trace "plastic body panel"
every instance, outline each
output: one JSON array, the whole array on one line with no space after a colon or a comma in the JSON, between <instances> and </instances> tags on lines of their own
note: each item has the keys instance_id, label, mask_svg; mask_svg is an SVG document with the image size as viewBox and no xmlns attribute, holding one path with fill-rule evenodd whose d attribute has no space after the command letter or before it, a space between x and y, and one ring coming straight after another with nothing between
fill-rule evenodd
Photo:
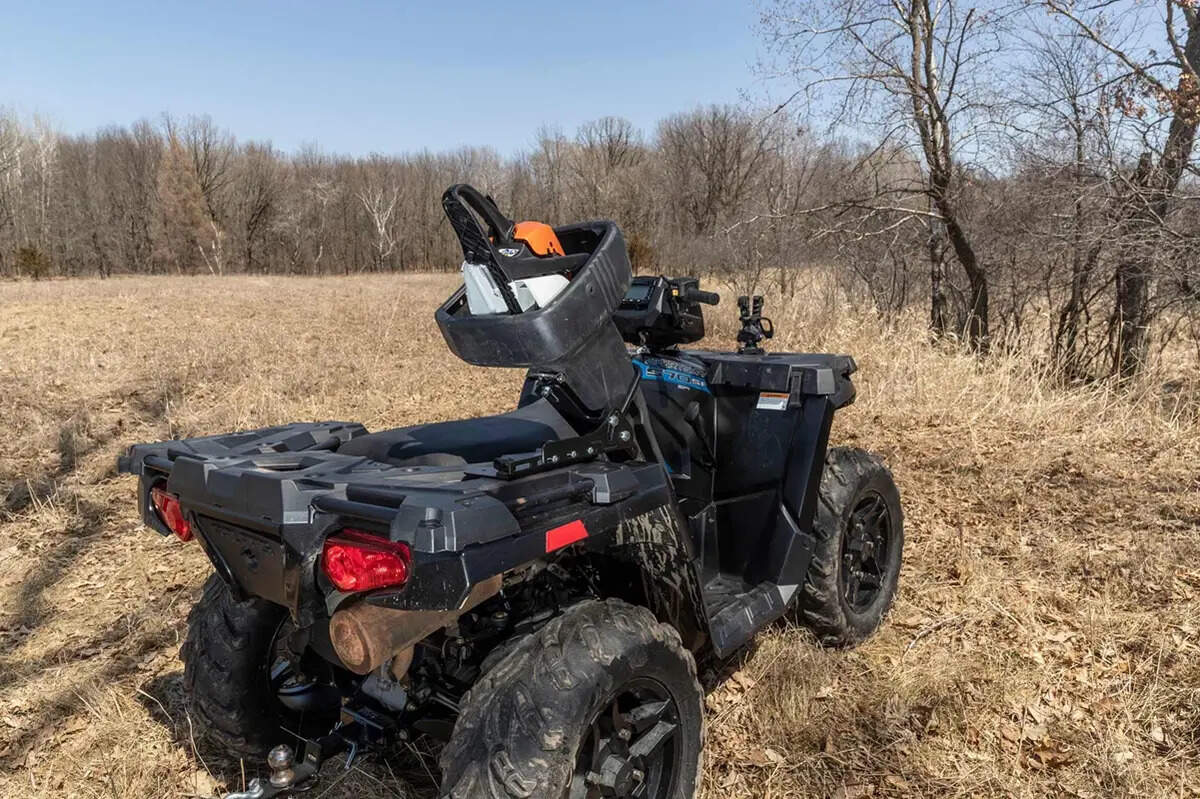
<instances>
[{"instance_id":1,"label":"plastic body panel","mask_svg":"<svg viewBox=\"0 0 1200 799\"><path fill-rule=\"evenodd\" d=\"M713 398L705 377L707 369L704 363L694 358L668 355L646 355L637 355L633 361L640 373L640 389L665 466L672 479L685 513L691 512L689 499L706 504L711 497L715 463L711 451Z\"/></svg>"},{"instance_id":2,"label":"plastic body panel","mask_svg":"<svg viewBox=\"0 0 1200 799\"><path fill-rule=\"evenodd\" d=\"M675 479L675 487L688 517L704 591L707 616L714 649L723 656L747 642L762 626L783 615L808 567L814 543L810 528L834 411L854 401L855 391L850 377L857 368L849 356L782 353L754 355L689 351L675 354L681 360L705 365L707 395L691 395L701 408L699 419L711 433L716 465L706 504L696 483Z\"/></svg>"}]
</instances>

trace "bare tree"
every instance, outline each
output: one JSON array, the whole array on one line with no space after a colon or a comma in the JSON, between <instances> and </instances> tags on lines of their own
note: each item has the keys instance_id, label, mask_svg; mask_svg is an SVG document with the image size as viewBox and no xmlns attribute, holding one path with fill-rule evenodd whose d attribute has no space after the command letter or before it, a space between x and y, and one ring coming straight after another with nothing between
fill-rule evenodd
<instances>
[{"instance_id":1,"label":"bare tree","mask_svg":"<svg viewBox=\"0 0 1200 799\"><path fill-rule=\"evenodd\" d=\"M567 178L570 144L561 131L555 128L543 127L537 132L535 147L529 158L536 193L532 200L532 205L539 209L544 218L555 220L563 218L567 191Z\"/></svg>"},{"instance_id":2,"label":"bare tree","mask_svg":"<svg viewBox=\"0 0 1200 799\"><path fill-rule=\"evenodd\" d=\"M1143 367L1149 352L1149 330L1154 317L1155 257L1179 184L1189 166L1200 116L1200 12L1194 0L1161 0L1151 5L1162 11L1159 22L1168 52L1161 55L1152 49L1143 56L1133 50L1143 27L1152 22L1145 7L1134 7L1116 17L1111 2L1067 3L1057 0L1046 0L1047 8L1073 23L1081 34L1102 48L1127 69L1132 92L1123 98L1125 111L1142 117L1147 112L1133 93L1139 92L1162 111L1155 138L1153 128L1142 137L1151 146L1143 151L1128 182L1127 200L1120 226L1124 245L1116 273L1116 299L1113 317L1113 373L1130 378ZM1152 146L1156 138L1162 143L1159 147Z\"/></svg>"},{"instance_id":3,"label":"bare tree","mask_svg":"<svg viewBox=\"0 0 1200 799\"><path fill-rule=\"evenodd\" d=\"M777 143L775 127L762 120L756 120L748 111L731 106L712 106L669 117L658 126L658 145L666 174L668 191L672 200L686 216L693 234L711 234L719 220L725 219L746 200L768 163Z\"/></svg>"},{"instance_id":4,"label":"bare tree","mask_svg":"<svg viewBox=\"0 0 1200 799\"><path fill-rule=\"evenodd\" d=\"M275 214L278 209L280 182L280 169L278 157L270 145L251 143L242 148L241 160L236 191L241 221L243 262L245 270L253 272L263 267L260 263L260 255L265 248L267 235L271 231Z\"/></svg>"},{"instance_id":5,"label":"bare tree","mask_svg":"<svg viewBox=\"0 0 1200 799\"><path fill-rule=\"evenodd\" d=\"M1110 92L1114 77L1106 53L1067 24L1053 24L1039 7L1028 24L1012 129L1015 141L1013 170L1008 182L1016 185L1020 202L1010 201L1005 213L1017 226L1006 234L1031 249L1024 257L1030 268L1021 276L1026 292L1040 291L1050 315L1050 356L1065 378L1072 380L1090 377L1105 345L1093 329L1096 307L1110 284L1102 264L1114 240L1111 231L1112 202L1120 168L1115 139L1120 131L1111 114Z\"/></svg>"},{"instance_id":6,"label":"bare tree","mask_svg":"<svg viewBox=\"0 0 1200 799\"><path fill-rule=\"evenodd\" d=\"M355 194L368 218L373 235L372 266L380 272L397 247L396 227L396 213L400 195L400 186L388 164L381 158L376 157L361 165L362 186Z\"/></svg>"},{"instance_id":7,"label":"bare tree","mask_svg":"<svg viewBox=\"0 0 1200 799\"><path fill-rule=\"evenodd\" d=\"M192 274L201 263L208 263L210 270L215 268L209 256L220 239L219 232L205 211L203 193L191 160L177 136L170 134L168 138L164 154L158 168L158 214L155 227L155 254L166 270Z\"/></svg>"},{"instance_id":8,"label":"bare tree","mask_svg":"<svg viewBox=\"0 0 1200 799\"><path fill-rule=\"evenodd\" d=\"M14 226L16 215L16 193L15 186L17 182L16 172L19 164L19 149L21 145L21 130L15 116L0 108L0 275L6 271L5 251L4 242L6 232Z\"/></svg>"},{"instance_id":9,"label":"bare tree","mask_svg":"<svg viewBox=\"0 0 1200 799\"><path fill-rule=\"evenodd\" d=\"M997 100L987 84L1002 46L1000 7L974 7L955 0L779 0L763 20L768 40L784 59L784 67L803 84L795 96L812 98L832 85L844 90L843 100L824 109L832 126L863 125L880 132L880 151L910 147L924 168L921 185L879 185L875 196L853 200L861 209L899 211L910 219L933 215L968 283L964 336L975 347L984 351L989 343L989 299L987 270L980 258L961 197L970 174L965 158L980 149ZM929 205L910 200L914 191L928 195Z\"/></svg>"},{"instance_id":10,"label":"bare tree","mask_svg":"<svg viewBox=\"0 0 1200 799\"><path fill-rule=\"evenodd\" d=\"M644 161L645 152L639 131L625 118L605 117L585 124L578 129L571 166L571 192L578 216L593 218L616 210L615 206L623 204L622 200L630 199L628 193L622 191L625 175Z\"/></svg>"},{"instance_id":11,"label":"bare tree","mask_svg":"<svg viewBox=\"0 0 1200 799\"><path fill-rule=\"evenodd\" d=\"M288 270L293 273L320 274L329 249L330 229L330 208L340 189L331 171L331 159L312 144L306 144L292 160L287 169L287 181L282 193L281 210L277 221L281 238L286 242Z\"/></svg>"}]
</instances>

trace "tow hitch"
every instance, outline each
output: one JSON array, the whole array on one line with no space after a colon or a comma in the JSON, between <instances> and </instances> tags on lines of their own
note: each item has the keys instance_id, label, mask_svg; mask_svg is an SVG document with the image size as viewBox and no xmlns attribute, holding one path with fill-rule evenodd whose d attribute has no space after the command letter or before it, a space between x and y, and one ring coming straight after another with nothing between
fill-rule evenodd
<instances>
[{"instance_id":1,"label":"tow hitch","mask_svg":"<svg viewBox=\"0 0 1200 799\"><path fill-rule=\"evenodd\" d=\"M310 789L324 761L333 756L348 750L346 769L350 768L357 752L362 735L366 732L358 722L351 722L324 736L303 743L297 763L297 753L291 746L284 744L274 747L268 754L267 763L272 772L265 782L261 777L252 779L246 790L226 794L223 799L270 799L304 792Z\"/></svg>"}]
</instances>

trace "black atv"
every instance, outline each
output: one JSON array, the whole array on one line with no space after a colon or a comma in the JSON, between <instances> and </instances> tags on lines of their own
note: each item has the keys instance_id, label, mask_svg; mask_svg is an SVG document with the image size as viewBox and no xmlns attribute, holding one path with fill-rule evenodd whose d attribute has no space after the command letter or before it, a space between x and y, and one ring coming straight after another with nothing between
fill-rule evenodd
<instances>
[{"instance_id":1,"label":"black atv","mask_svg":"<svg viewBox=\"0 0 1200 799\"><path fill-rule=\"evenodd\" d=\"M555 227L551 249L530 246L489 199L467 186L453 186L442 201L464 249L464 283L435 314L450 350L473 365L529 368L517 409L500 415L375 432L347 422L298 423L246 432L132 446L119 469L139 476L139 504L148 527L201 545L215 569L191 615L182 654L191 718L236 756L268 756L271 774L233 797L270 798L311 787L323 759L379 742L422 735L442 739L442 795L449 797L692 797L699 779L703 718L697 663L728 658L765 626L787 615L805 625L826 645L853 645L873 633L893 600L904 541L898 491L881 460L859 449L826 449L834 412L855 399L850 356L767 353L760 346L773 330L758 298L742 298L738 353L681 350L705 334L701 305L719 302L693 278L633 277L622 234L611 221Z\"/></svg>"}]
</instances>

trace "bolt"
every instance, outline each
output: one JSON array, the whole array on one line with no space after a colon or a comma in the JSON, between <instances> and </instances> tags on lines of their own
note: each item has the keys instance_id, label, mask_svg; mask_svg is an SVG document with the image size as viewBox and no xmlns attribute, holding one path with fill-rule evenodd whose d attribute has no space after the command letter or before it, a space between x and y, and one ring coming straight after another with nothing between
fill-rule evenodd
<instances>
[{"instance_id":1,"label":"bolt","mask_svg":"<svg viewBox=\"0 0 1200 799\"><path fill-rule=\"evenodd\" d=\"M621 741L628 742L631 738L632 734L630 728L622 728L617 731L617 736Z\"/></svg>"},{"instance_id":2,"label":"bolt","mask_svg":"<svg viewBox=\"0 0 1200 799\"><path fill-rule=\"evenodd\" d=\"M609 416L607 421L610 426L616 426L619 420L617 414L613 414Z\"/></svg>"},{"instance_id":3,"label":"bolt","mask_svg":"<svg viewBox=\"0 0 1200 799\"><path fill-rule=\"evenodd\" d=\"M643 771L638 769L634 769L630 775L632 780L637 783L641 783L644 779L645 775Z\"/></svg>"},{"instance_id":4,"label":"bolt","mask_svg":"<svg viewBox=\"0 0 1200 799\"><path fill-rule=\"evenodd\" d=\"M619 435L620 440L624 442L628 442L632 436L628 430L622 430Z\"/></svg>"},{"instance_id":5,"label":"bolt","mask_svg":"<svg viewBox=\"0 0 1200 799\"><path fill-rule=\"evenodd\" d=\"M549 461L553 464L558 462L560 458L556 455L554 455L550 457Z\"/></svg>"},{"instance_id":6,"label":"bolt","mask_svg":"<svg viewBox=\"0 0 1200 799\"><path fill-rule=\"evenodd\" d=\"M595 454L595 449L592 445L587 448L587 454L591 455Z\"/></svg>"}]
</instances>

